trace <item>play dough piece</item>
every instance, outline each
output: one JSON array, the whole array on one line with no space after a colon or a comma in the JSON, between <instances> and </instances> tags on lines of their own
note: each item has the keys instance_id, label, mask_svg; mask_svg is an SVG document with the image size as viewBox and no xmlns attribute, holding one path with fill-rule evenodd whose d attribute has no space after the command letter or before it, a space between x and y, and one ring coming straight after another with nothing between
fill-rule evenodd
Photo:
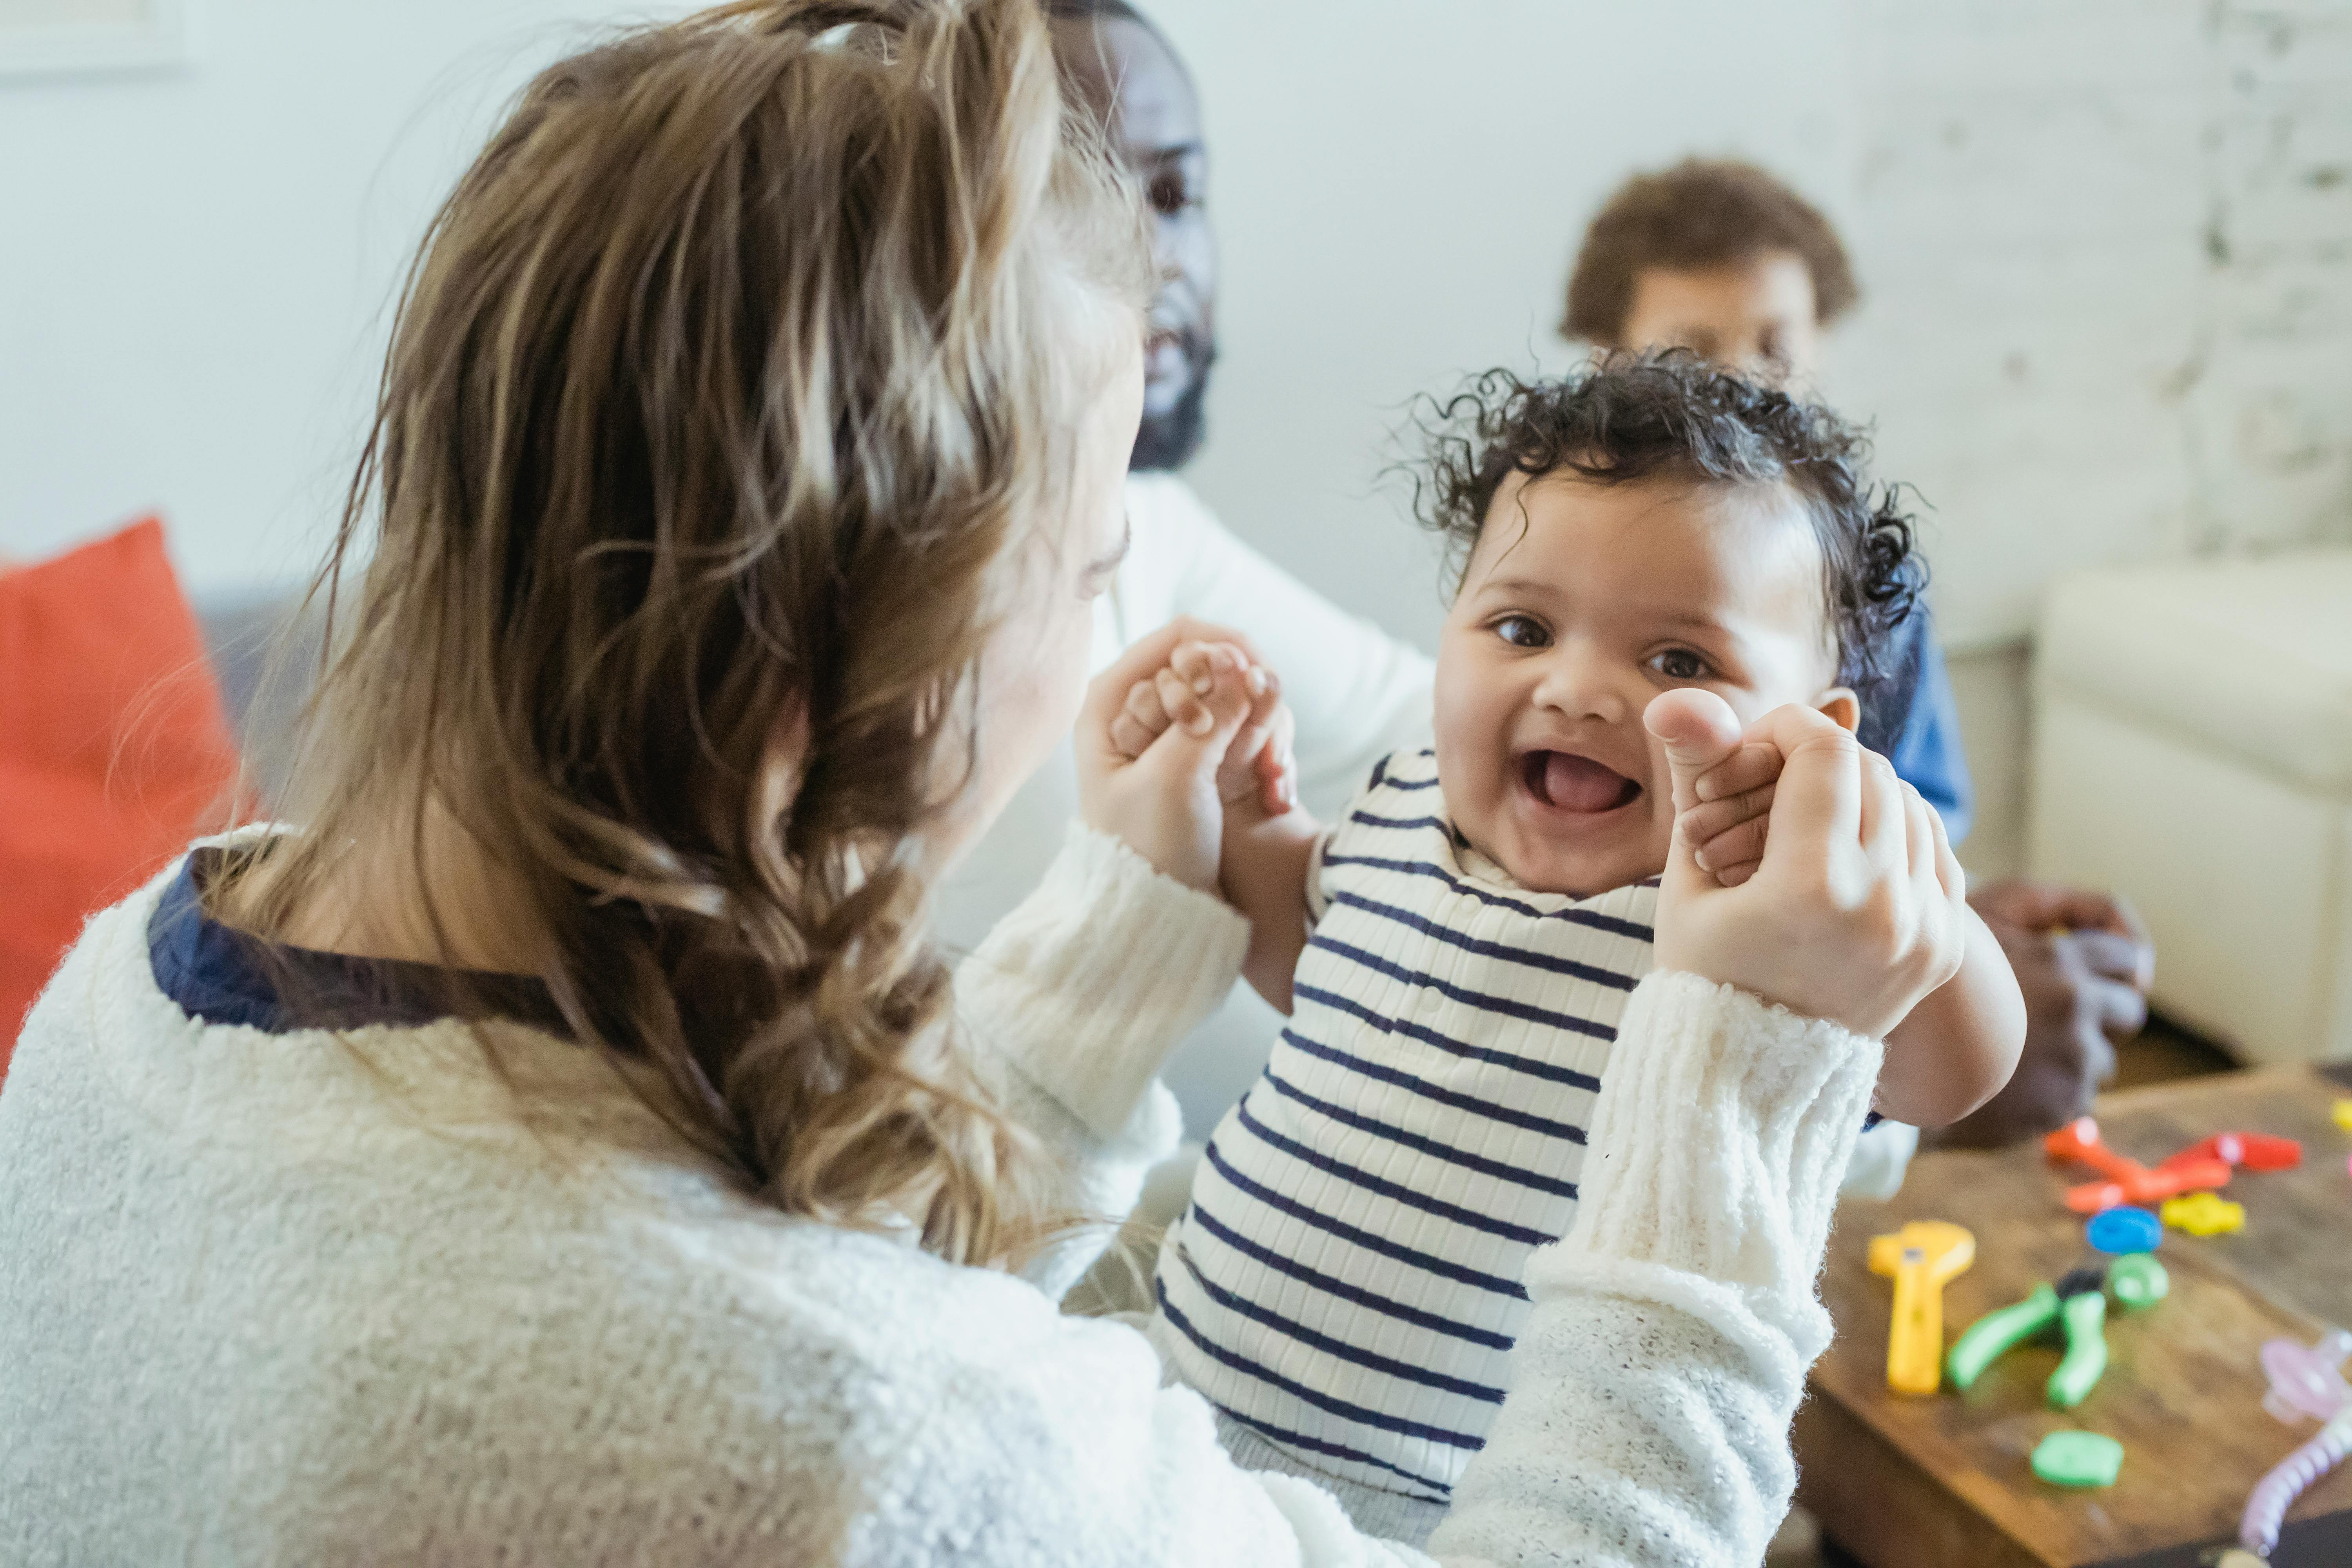
<instances>
[{"instance_id":1,"label":"play dough piece","mask_svg":"<svg viewBox=\"0 0 2352 1568\"><path fill-rule=\"evenodd\" d=\"M2352 1131L2352 1098L2336 1099L2332 1110L2332 1119L2338 1128L2347 1131Z\"/></svg>"},{"instance_id":2,"label":"play dough piece","mask_svg":"<svg viewBox=\"0 0 2352 1568\"><path fill-rule=\"evenodd\" d=\"M2162 1223L2195 1236L2209 1237L2242 1230L2246 1214L2242 1205L2221 1198L2210 1192L2200 1192L2167 1200L2162 1206Z\"/></svg>"},{"instance_id":3,"label":"play dough piece","mask_svg":"<svg viewBox=\"0 0 2352 1568\"><path fill-rule=\"evenodd\" d=\"M2124 1452L2121 1443L2102 1435L2080 1431L2057 1431L2045 1436L2032 1455L2031 1467L2035 1477L2053 1485L2080 1489L2112 1487L2118 1476Z\"/></svg>"},{"instance_id":4,"label":"play dough piece","mask_svg":"<svg viewBox=\"0 0 2352 1568\"><path fill-rule=\"evenodd\" d=\"M2107 1287L2116 1300L2126 1311L2143 1311L2166 1298L2169 1285L2168 1271L2151 1254L2140 1253L2119 1258L2107 1268Z\"/></svg>"},{"instance_id":5,"label":"play dough piece","mask_svg":"<svg viewBox=\"0 0 2352 1568\"><path fill-rule=\"evenodd\" d=\"M2097 1214L2087 1224L2085 1233L2087 1243L2095 1249L2112 1256L2153 1252L2162 1241L2162 1225L2157 1215L2145 1208L2130 1205L2116 1205Z\"/></svg>"}]
</instances>

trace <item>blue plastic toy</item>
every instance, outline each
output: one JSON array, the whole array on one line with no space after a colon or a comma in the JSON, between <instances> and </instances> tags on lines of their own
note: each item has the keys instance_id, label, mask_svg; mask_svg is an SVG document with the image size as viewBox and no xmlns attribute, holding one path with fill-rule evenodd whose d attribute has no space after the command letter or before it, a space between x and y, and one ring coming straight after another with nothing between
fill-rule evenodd
<instances>
[{"instance_id":1,"label":"blue plastic toy","mask_svg":"<svg viewBox=\"0 0 2352 1568\"><path fill-rule=\"evenodd\" d=\"M2143 1207L2119 1205L2102 1211L2088 1221L2085 1233L2090 1247L2113 1257L2156 1251L2163 1238L2163 1226L2158 1215Z\"/></svg>"}]
</instances>

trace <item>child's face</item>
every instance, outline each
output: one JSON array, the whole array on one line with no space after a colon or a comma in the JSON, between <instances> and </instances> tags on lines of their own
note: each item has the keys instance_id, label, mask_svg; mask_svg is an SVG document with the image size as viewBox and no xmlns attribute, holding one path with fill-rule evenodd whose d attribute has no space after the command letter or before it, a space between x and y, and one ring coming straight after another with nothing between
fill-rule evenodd
<instances>
[{"instance_id":1,"label":"child's face","mask_svg":"<svg viewBox=\"0 0 2352 1568\"><path fill-rule=\"evenodd\" d=\"M1822 344L1811 274L1801 258L1790 251L1768 251L1743 262L1693 271L1649 267L1637 274L1622 335L1622 347L1638 352L1677 347L1691 349L1705 360L1766 381L1810 384L1818 377Z\"/></svg>"},{"instance_id":2,"label":"child's face","mask_svg":"<svg viewBox=\"0 0 2352 1568\"><path fill-rule=\"evenodd\" d=\"M1721 695L1744 724L1791 701L1821 706L1852 726L1853 695L1832 688L1837 660L1825 607L1821 551L1800 500L1782 486L1716 486L1667 476L1609 487L1559 473L1526 482L1514 475L1497 492L1443 633L1436 678L1435 749L1446 807L1469 841L1528 889L1590 896L1660 873L1665 863L1675 814L1664 750L1642 723L1650 699L1674 687L1700 685Z\"/></svg>"}]
</instances>

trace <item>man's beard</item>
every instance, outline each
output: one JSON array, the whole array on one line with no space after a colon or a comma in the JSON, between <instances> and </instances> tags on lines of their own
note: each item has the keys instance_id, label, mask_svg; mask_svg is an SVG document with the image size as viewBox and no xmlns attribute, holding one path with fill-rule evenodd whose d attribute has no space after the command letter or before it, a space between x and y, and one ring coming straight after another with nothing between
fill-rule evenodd
<instances>
[{"instance_id":1,"label":"man's beard","mask_svg":"<svg viewBox=\"0 0 2352 1568\"><path fill-rule=\"evenodd\" d=\"M1205 401L1210 369L1214 358L1213 346L1204 345L1193 360L1192 381L1175 405L1161 415L1143 416L1130 458L1129 469L1136 472L1167 471L1181 468L1195 456L1205 437Z\"/></svg>"}]
</instances>

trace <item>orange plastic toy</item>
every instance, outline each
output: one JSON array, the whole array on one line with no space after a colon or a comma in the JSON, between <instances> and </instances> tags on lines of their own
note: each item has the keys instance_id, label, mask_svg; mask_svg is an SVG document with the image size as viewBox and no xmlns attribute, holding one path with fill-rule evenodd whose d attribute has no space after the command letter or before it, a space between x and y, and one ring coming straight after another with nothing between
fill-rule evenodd
<instances>
[{"instance_id":1,"label":"orange plastic toy","mask_svg":"<svg viewBox=\"0 0 2352 1568\"><path fill-rule=\"evenodd\" d=\"M2095 1214L2122 1204L2153 1206L2167 1198L2199 1190L2208 1190L2228 1184L2233 1169L2227 1160L2187 1151L2153 1171L2104 1145L2095 1118L2082 1117L2047 1136L2044 1148L2053 1160L2086 1163L2109 1179L2071 1188L2064 1198L2068 1207L2081 1214Z\"/></svg>"}]
</instances>

